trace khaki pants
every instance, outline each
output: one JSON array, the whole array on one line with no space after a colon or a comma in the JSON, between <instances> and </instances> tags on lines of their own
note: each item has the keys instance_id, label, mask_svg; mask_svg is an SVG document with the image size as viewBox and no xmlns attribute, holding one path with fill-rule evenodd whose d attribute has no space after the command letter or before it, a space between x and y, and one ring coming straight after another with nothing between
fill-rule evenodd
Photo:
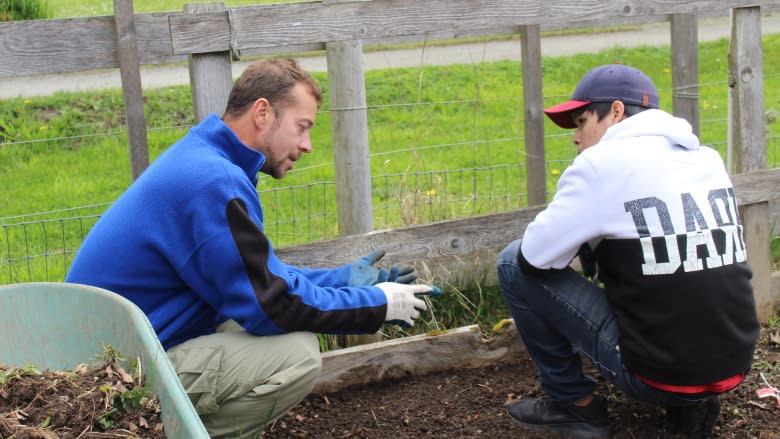
<instances>
[{"instance_id":1,"label":"khaki pants","mask_svg":"<svg viewBox=\"0 0 780 439\"><path fill-rule=\"evenodd\" d=\"M214 437L239 438L257 438L266 425L292 408L311 392L322 366L317 335L311 333L301 332L272 336L257 336L247 333L235 321L228 321L217 327L217 333L189 340L168 350L167 354L178 376L210 435Z\"/></svg>"}]
</instances>

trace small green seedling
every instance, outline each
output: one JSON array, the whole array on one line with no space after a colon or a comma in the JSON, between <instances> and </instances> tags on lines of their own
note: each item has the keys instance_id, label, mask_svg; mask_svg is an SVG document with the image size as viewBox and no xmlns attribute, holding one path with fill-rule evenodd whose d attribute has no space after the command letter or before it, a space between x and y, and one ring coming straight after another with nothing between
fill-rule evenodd
<instances>
[{"instance_id":1,"label":"small green seedling","mask_svg":"<svg viewBox=\"0 0 780 439\"><path fill-rule=\"evenodd\" d=\"M41 375L43 373L33 365L29 364L22 367L24 368L11 367L5 370L0 367L0 387L13 379L18 378L24 376Z\"/></svg>"},{"instance_id":2,"label":"small green seedling","mask_svg":"<svg viewBox=\"0 0 780 439\"><path fill-rule=\"evenodd\" d=\"M103 354L96 354L95 357L100 360L110 364L114 364L121 361L125 360L124 356L110 344L101 343L103 348Z\"/></svg>"}]
</instances>

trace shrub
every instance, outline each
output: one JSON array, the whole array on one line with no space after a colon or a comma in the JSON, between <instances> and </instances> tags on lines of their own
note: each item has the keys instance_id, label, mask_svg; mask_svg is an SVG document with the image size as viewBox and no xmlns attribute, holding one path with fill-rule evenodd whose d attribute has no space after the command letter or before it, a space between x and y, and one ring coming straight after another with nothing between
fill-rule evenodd
<instances>
[{"instance_id":1,"label":"shrub","mask_svg":"<svg viewBox=\"0 0 780 439\"><path fill-rule=\"evenodd\" d=\"M0 0L0 22L7 21L23 20L40 19L44 19L48 17L48 7L47 0Z\"/></svg>"}]
</instances>

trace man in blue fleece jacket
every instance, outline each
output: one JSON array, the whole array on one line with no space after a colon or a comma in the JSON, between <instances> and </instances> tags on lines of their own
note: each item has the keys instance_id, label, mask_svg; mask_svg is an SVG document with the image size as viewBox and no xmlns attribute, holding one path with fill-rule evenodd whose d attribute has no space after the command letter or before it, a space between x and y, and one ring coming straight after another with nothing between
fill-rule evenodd
<instances>
[{"instance_id":1,"label":"man in blue fleece jacket","mask_svg":"<svg viewBox=\"0 0 780 439\"><path fill-rule=\"evenodd\" d=\"M134 302L146 313L210 435L214 437L254 437L265 425L299 403L311 390L322 366L316 333L374 333L386 322L410 325L427 306L418 294L439 293L433 286L407 284L415 279L408 271L380 270L372 266L381 253L334 269L311 269L289 266L277 258L263 227L263 212L256 189L258 171L282 179L302 154L312 151L310 134L322 95L316 81L293 60L259 60L248 67L232 88L224 116L210 115L164 153L127 189L90 230L70 269L65 281L97 286L118 293Z\"/></svg>"}]
</instances>

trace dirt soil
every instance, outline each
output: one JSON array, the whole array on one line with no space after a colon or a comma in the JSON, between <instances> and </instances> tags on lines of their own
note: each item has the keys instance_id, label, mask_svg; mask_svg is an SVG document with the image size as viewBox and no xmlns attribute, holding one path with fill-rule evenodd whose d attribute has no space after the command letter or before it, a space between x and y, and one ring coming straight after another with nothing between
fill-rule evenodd
<instances>
[{"instance_id":1,"label":"dirt soil","mask_svg":"<svg viewBox=\"0 0 780 439\"><path fill-rule=\"evenodd\" d=\"M505 404L516 399L540 396L537 369L527 357L518 357L494 366L411 377L357 387L330 394L309 396L298 406L268 427L262 435L264 439L301 438L374 438L378 439L427 438L549 438L558 436L528 431L513 423L505 413ZM47 371L32 373L0 367L0 438L164 438L157 400L132 393L134 380L116 366L106 364L89 368L82 366L74 372ZM754 363L754 369L739 388L722 397L722 411L714 432L714 438L753 439L780 439L780 404L772 398L758 398L756 391L766 386L759 373L774 387L780 387L780 328L763 329ZM626 398L589 368L593 376L598 379L598 392L610 399L609 415L614 439L672 438L662 430L663 410ZM110 412L118 404L116 395L125 395L125 410ZM100 419L108 420L109 428L100 428Z\"/></svg>"},{"instance_id":2,"label":"dirt soil","mask_svg":"<svg viewBox=\"0 0 780 439\"><path fill-rule=\"evenodd\" d=\"M34 367L12 368L0 366L0 438L27 439L116 438L139 437L154 439L161 439L166 437L161 419L159 402L143 385L143 381L129 374L113 362L107 362L92 366L80 365L72 371L39 371Z\"/></svg>"},{"instance_id":3,"label":"dirt soil","mask_svg":"<svg viewBox=\"0 0 780 439\"><path fill-rule=\"evenodd\" d=\"M502 364L483 368L413 377L358 387L332 394L308 396L301 404L268 428L263 437L267 439L297 438L374 438L378 439L425 438L529 438L554 438L560 436L528 431L511 421L505 411L507 402L517 399L541 396L537 370L529 358L523 357ZM755 439L780 439L780 404L772 398L759 399L755 392L766 386L759 375L760 371L773 386L780 387L780 329L764 330L755 356L754 369L736 390L722 397L722 410L714 432L714 438ZM609 415L613 437L620 439L652 439L677 437L666 433L662 429L664 414L661 408L628 399L604 381L591 367L591 375L598 380L597 392L608 397L610 402Z\"/></svg>"}]
</instances>

